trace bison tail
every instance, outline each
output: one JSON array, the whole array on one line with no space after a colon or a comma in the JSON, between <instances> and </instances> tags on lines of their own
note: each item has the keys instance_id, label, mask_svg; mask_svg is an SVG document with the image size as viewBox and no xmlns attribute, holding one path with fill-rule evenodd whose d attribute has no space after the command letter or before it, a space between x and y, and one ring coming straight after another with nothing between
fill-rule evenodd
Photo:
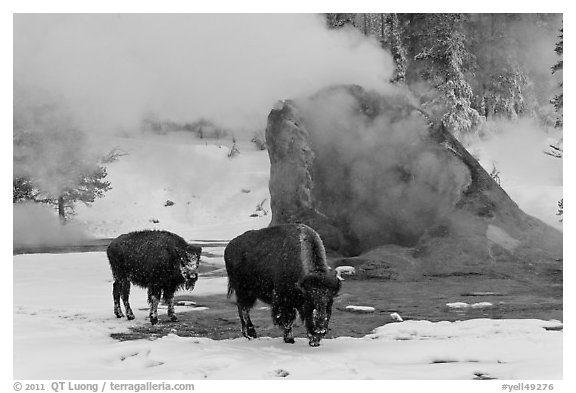
<instances>
[{"instance_id":1,"label":"bison tail","mask_svg":"<svg viewBox=\"0 0 576 393\"><path fill-rule=\"evenodd\" d=\"M232 285L231 286L230 278L228 281L227 293L227 297L229 300L235 291Z\"/></svg>"}]
</instances>

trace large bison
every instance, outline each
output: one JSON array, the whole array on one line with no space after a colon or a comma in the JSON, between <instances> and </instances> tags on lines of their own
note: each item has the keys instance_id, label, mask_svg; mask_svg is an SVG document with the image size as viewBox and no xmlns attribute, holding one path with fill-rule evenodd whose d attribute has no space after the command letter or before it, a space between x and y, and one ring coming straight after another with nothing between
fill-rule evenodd
<instances>
[{"instance_id":1,"label":"large bison","mask_svg":"<svg viewBox=\"0 0 576 393\"><path fill-rule=\"evenodd\" d=\"M292 325L298 311L307 329L310 346L319 346L320 341L326 333L332 309L333 299L337 294L341 285L339 278L327 265L324 246L318 234L308 226L301 224L288 224L248 231L232 240L225 249L224 258L229 279L228 286L228 298L235 292L243 336L256 339L257 335L250 318L249 311L258 299L272 305L272 322L284 329L284 342L293 343Z\"/></svg>"},{"instance_id":2,"label":"large bison","mask_svg":"<svg viewBox=\"0 0 576 393\"><path fill-rule=\"evenodd\" d=\"M181 288L192 290L198 278L197 271L201 253L201 248L189 244L178 235L166 231L146 230L121 235L112 241L106 250L114 280L113 286L114 312L118 318L124 317L120 304L121 297L126 310L126 315L129 320L134 319L134 315L129 303L130 283L148 289L148 302L150 306L150 321L153 325L158 322L157 307L162 295L168 306L168 316L173 321L177 321L174 310L174 292Z\"/></svg>"}]
</instances>

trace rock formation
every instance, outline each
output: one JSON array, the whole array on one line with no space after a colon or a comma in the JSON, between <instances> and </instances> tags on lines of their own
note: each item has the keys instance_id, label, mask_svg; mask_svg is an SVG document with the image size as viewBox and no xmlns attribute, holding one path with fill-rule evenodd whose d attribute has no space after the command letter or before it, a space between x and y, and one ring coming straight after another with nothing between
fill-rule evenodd
<instances>
[{"instance_id":1,"label":"rock formation","mask_svg":"<svg viewBox=\"0 0 576 393\"><path fill-rule=\"evenodd\" d=\"M562 236L560 232L521 211L517 205L459 142L441 126L427 118L400 90L383 94L367 91L358 86L341 86L325 89L305 100L279 102L269 115L266 136L271 164L270 188L272 217L271 225L299 222L306 223L318 231L336 264L352 265L375 276L390 279L420 279L427 276L475 275L540 277L544 280L561 280Z\"/></svg>"}]
</instances>

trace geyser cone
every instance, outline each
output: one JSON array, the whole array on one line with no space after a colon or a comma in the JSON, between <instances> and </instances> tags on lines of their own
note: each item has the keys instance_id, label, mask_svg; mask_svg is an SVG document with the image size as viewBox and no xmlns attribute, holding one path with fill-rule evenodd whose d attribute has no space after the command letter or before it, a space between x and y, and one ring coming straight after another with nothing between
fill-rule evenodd
<instances>
[{"instance_id":1,"label":"geyser cone","mask_svg":"<svg viewBox=\"0 0 576 393\"><path fill-rule=\"evenodd\" d=\"M319 232L328 250L337 255L358 258L346 262L360 264L370 262L373 270L384 269L386 278L421 277L425 275L549 273L553 276L561 267L557 260L562 257L562 238L561 233L521 211L516 204L456 139L441 126L431 123L401 91L384 96L355 86L340 86L323 90L306 100L281 102L269 115L266 134L271 164L270 191L271 195L272 225L299 222L308 224Z\"/></svg>"}]
</instances>

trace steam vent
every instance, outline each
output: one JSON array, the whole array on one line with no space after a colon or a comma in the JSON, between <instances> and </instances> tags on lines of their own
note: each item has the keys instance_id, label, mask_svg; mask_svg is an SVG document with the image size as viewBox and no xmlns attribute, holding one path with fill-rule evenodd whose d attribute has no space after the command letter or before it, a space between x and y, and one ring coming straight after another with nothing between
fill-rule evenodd
<instances>
[{"instance_id":1,"label":"steam vent","mask_svg":"<svg viewBox=\"0 0 576 393\"><path fill-rule=\"evenodd\" d=\"M562 283L562 233L533 217L525 214L458 141L440 125L434 124L401 92L392 92L386 96L354 86L340 86L325 89L305 100L280 102L269 114L266 135L271 164L270 188L272 217L271 225L287 223L304 223L319 231L334 266L350 264L371 277L394 280L473 275L527 280L544 284L548 282Z\"/></svg>"}]
</instances>

